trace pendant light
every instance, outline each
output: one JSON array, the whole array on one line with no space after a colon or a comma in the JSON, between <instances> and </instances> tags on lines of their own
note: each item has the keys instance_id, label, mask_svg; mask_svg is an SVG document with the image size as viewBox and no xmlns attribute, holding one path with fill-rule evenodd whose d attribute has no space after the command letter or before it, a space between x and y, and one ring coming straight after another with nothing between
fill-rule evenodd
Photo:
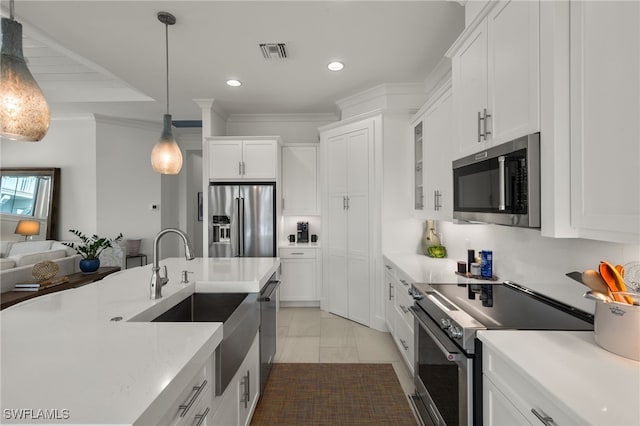
<instances>
[{"instance_id":1,"label":"pendant light","mask_svg":"<svg viewBox=\"0 0 640 426\"><path fill-rule=\"evenodd\" d=\"M171 14L167 12L159 12L157 15L158 20L165 25L166 57L166 89L167 93L166 100L166 113L163 117L163 127L160 139L153 148L151 155L151 162L154 171L163 174L178 174L182 166L183 160L181 151L172 133L172 117L169 113L169 74L168 39L168 26L176 24L176 18Z\"/></svg>"},{"instance_id":2,"label":"pendant light","mask_svg":"<svg viewBox=\"0 0 640 426\"><path fill-rule=\"evenodd\" d=\"M50 112L44 95L27 67L23 54L22 43L22 25L14 19L14 0L10 0L10 18L1 17L2 42L0 64L0 138L18 141L40 141L47 133L50 122Z\"/></svg>"}]
</instances>

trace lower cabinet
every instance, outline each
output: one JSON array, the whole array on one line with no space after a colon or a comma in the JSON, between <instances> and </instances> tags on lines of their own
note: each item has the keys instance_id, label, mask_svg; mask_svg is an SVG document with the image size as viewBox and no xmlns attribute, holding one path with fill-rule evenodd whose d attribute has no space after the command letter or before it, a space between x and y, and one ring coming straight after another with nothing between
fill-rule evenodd
<instances>
[{"instance_id":1,"label":"lower cabinet","mask_svg":"<svg viewBox=\"0 0 640 426\"><path fill-rule=\"evenodd\" d=\"M501 426L528 425L532 425L516 408L510 400L485 376L483 379L483 406L484 423L488 425Z\"/></svg>"},{"instance_id":2,"label":"lower cabinet","mask_svg":"<svg viewBox=\"0 0 640 426\"><path fill-rule=\"evenodd\" d=\"M395 329L396 317L396 313L394 304L395 300L395 294L397 283L397 281L392 273L393 269L389 265L385 265L386 270L385 273L385 311L387 328L392 335L394 335Z\"/></svg>"},{"instance_id":3,"label":"lower cabinet","mask_svg":"<svg viewBox=\"0 0 640 426\"><path fill-rule=\"evenodd\" d=\"M218 410L214 413L211 424L216 425L249 425L259 397L260 382L259 333L257 333L251 346L243 362L221 397Z\"/></svg>"},{"instance_id":4,"label":"lower cabinet","mask_svg":"<svg viewBox=\"0 0 640 426\"><path fill-rule=\"evenodd\" d=\"M414 323L413 316L409 309L413 304L413 299L409 292L411 285L408 279L399 271L395 270L393 266L385 263L385 283L386 287L385 294L385 309L387 326L411 374L413 374L414 368L414 340L413 327Z\"/></svg>"},{"instance_id":5,"label":"lower cabinet","mask_svg":"<svg viewBox=\"0 0 640 426\"><path fill-rule=\"evenodd\" d=\"M289 306L300 304L307 305L309 301L319 306L320 294L318 287L319 280L318 275L319 270L318 261L319 250L315 248L287 248L279 248L279 255L281 260L280 293L280 301Z\"/></svg>"},{"instance_id":6,"label":"lower cabinet","mask_svg":"<svg viewBox=\"0 0 640 426\"><path fill-rule=\"evenodd\" d=\"M513 361L508 360L499 352L486 344L483 347L483 376L483 420L486 425L539 425L543 424L556 425L579 425L584 424L584 419L579 418L559 405L554 397L539 387L531 384L522 370L518 370Z\"/></svg>"},{"instance_id":7,"label":"lower cabinet","mask_svg":"<svg viewBox=\"0 0 640 426\"><path fill-rule=\"evenodd\" d=\"M206 425L211 423L212 417L217 401L214 400L213 393L213 360L210 361L192 378L182 392L158 423L159 424L177 426Z\"/></svg>"}]
</instances>

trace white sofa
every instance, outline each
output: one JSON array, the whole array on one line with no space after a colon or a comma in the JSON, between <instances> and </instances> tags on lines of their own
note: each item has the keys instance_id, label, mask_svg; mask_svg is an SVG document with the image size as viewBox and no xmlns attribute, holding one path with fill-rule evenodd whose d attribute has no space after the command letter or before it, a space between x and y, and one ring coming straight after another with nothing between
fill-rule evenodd
<instances>
[{"instance_id":1,"label":"white sofa","mask_svg":"<svg viewBox=\"0 0 640 426\"><path fill-rule=\"evenodd\" d=\"M58 276L79 272L79 263L81 256L76 253L74 249L68 247L57 241L49 240L39 241L0 242L0 293L6 292L12 290L16 282L32 280L32 266L41 261L50 260L58 264L59 268Z\"/></svg>"}]
</instances>

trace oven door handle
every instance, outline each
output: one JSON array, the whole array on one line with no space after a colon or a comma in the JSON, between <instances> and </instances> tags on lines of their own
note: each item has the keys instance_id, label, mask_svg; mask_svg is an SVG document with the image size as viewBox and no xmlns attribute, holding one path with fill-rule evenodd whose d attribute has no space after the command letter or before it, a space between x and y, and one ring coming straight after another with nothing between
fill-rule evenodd
<instances>
[{"instance_id":1,"label":"oven door handle","mask_svg":"<svg viewBox=\"0 0 640 426\"><path fill-rule=\"evenodd\" d=\"M458 353L453 353L448 351L440 342L437 338L430 330L427 324L420 318L418 313L414 307L409 307L410 311L414 317L440 350L448 361L456 362L462 360L462 355Z\"/></svg>"}]
</instances>

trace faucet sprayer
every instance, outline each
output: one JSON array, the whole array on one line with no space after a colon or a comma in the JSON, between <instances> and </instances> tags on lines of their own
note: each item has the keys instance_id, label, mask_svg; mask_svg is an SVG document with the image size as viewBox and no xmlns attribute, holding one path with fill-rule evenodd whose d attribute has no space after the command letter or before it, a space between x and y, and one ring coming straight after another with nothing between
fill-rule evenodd
<instances>
[{"instance_id":1,"label":"faucet sprayer","mask_svg":"<svg viewBox=\"0 0 640 426\"><path fill-rule=\"evenodd\" d=\"M162 230L155 236L153 244L153 258L152 275L150 283L150 299L158 299L162 297L162 287L168 282L168 278L166 264L164 267L164 277L160 273L159 258L158 254L159 250L159 243L162 236L168 233L176 233L181 237L184 243L185 251L185 257L188 261L194 259L193 252L188 236L181 230L174 228L168 228Z\"/></svg>"}]
</instances>

